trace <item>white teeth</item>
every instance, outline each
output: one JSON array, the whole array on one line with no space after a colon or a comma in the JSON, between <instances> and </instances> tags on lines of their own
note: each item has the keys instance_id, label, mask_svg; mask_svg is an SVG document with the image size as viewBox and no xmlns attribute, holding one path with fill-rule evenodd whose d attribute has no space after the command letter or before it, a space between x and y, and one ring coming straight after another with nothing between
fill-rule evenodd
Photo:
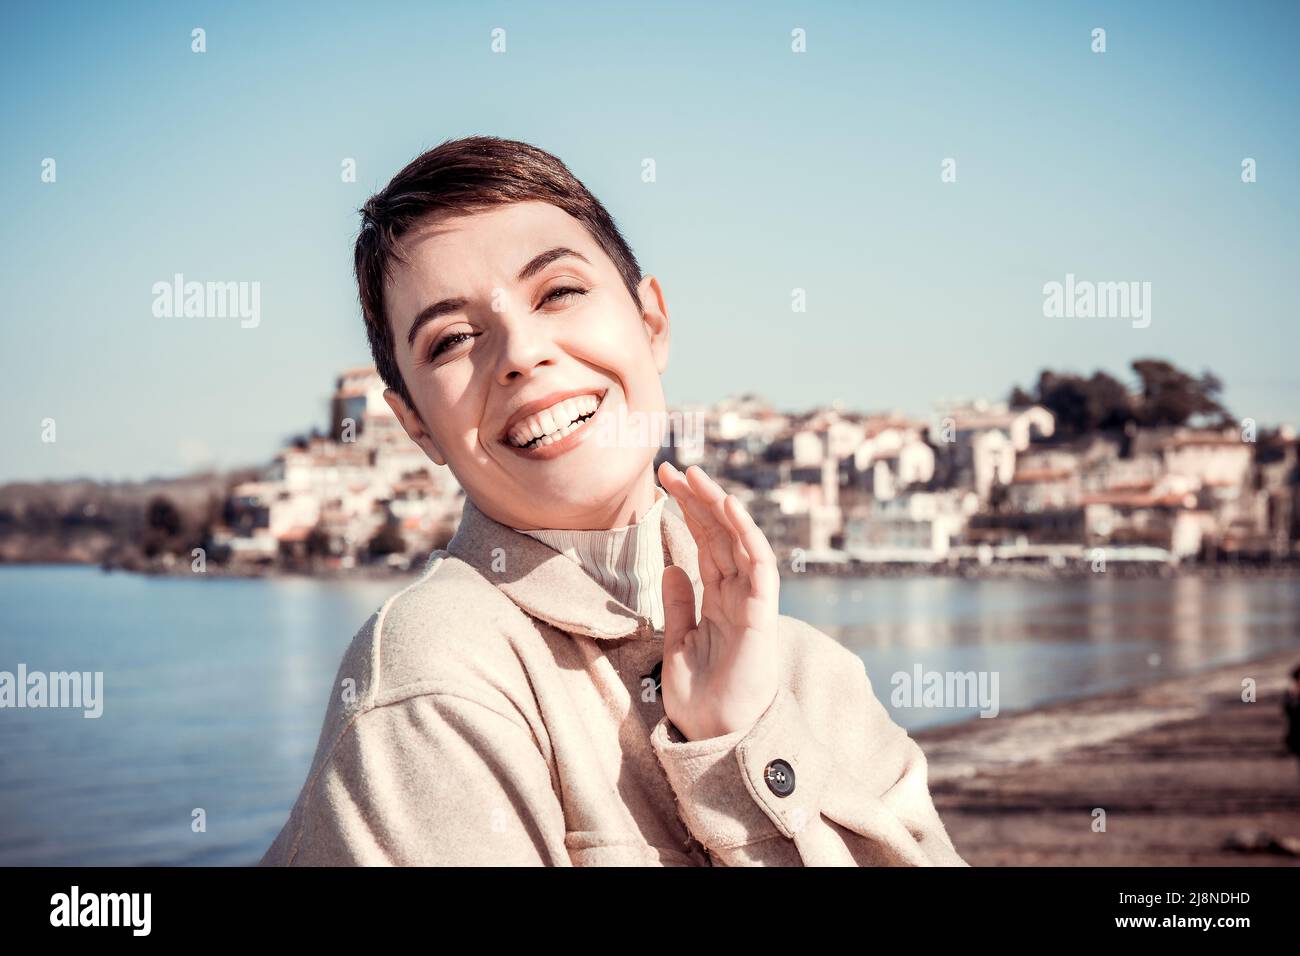
<instances>
[{"instance_id":1,"label":"white teeth","mask_svg":"<svg viewBox=\"0 0 1300 956\"><path fill-rule=\"evenodd\" d=\"M531 444L535 447L553 443L583 424L575 419L594 413L599 405L599 399L592 394L563 400L519 423L509 432L509 439L517 448Z\"/></svg>"}]
</instances>

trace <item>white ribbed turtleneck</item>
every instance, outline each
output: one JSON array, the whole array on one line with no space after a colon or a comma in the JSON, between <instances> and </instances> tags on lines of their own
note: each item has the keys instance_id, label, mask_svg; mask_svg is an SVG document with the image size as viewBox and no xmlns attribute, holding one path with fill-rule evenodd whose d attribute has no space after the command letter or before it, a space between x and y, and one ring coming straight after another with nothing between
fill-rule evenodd
<instances>
[{"instance_id":1,"label":"white ribbed turtleneck","mask_svg":"<svg viewBox=\"0 0 1300 956\"><path fill-rule=\"evenodd\" d=\"M605 530L579 530L545 529L522 531L576 562L620 602L651 620L656 630L663 629L662 578L665 565L661 529L661 513L668 496L664 490L655 485L656 500L639 521L631 525Z\"/></svg>"}]
</instances>

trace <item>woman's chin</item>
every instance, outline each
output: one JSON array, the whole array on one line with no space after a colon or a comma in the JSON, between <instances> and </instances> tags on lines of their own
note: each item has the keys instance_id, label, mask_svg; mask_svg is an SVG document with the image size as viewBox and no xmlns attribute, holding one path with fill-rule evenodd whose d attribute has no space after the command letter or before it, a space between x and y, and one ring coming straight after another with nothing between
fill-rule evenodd
<instances>
[{"instance_id":1,"label":"woman's chin","mask_svg":"<svg viewBox=\"0 0 1300 956\"><path fill-rule=\"evenodd\" d=\"M620 510L634 482L631 475L626 482L611 481L608 474L602 475L603 480L593 481L591 469L572 475L569 481L549 481L535 489L536 493L529 496L529 500L517 502L520 510L526 510L533 516L536 526L542 528L570 527L583 528L593 521L599 522Z\"/></svg>"}]
</instances>

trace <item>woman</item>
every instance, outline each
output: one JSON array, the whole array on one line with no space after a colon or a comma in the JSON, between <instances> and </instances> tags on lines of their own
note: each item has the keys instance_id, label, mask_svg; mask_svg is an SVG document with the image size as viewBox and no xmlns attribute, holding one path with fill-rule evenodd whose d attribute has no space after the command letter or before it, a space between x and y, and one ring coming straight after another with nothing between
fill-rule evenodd
<instances>
[{"instance_id":1,"label":"woman","mask_svg":"<svg viewBox=\"0 0 1300 956\"><path fill-rule=\"evenodd\" d=\"M393 413L434 463L447 465L468 494L461 523L447 550L434 553L421 579L387 601L361 629L343 660L308 779L263 864L742 865L963 865L931 803L923 753L876 700L861 660L817 629L778 613L779 578L773 550L742 506L699 469L655 468L656 429L622 429L619 422L663 420L666 408L660 380L669 356L670 324L658 279L644 275L608 213L557 158L524 143L475 136L445 143L416 159L365 205L355 256L361 304L375 361Z\"/></svg>"}]
</instances>

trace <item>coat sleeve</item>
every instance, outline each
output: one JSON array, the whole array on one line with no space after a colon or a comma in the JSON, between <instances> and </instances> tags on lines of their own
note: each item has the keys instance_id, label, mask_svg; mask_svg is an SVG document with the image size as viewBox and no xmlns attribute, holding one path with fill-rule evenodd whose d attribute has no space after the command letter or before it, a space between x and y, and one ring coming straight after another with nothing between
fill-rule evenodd
<instances>
[{"instance_id":1,"label":"coat sleeve","mask_svg":"<svg viewBox=\"0 0 1300 956\"><path fill-rule=\"evenodd\" d=\"M286 827L263 859L263 865L494 865L569 865L562 809L554 791L549 767L528 725L469 698L441 693L418 696L365 711L351 722L305 787Z\"/></svg>"},{"instance_id":2,"label":"coat sleeve","mask_svg":"<svg viewBox=\"0 0 1300 956\"><path fill-rule=\"evenodd\" d=\"M954 847L936 811L928 788L926 758L918 745L890 717L874 693L860 659L840 709L847 744L836 753L827 743L832 728L810 726L794 693L784 685L751 730L687 742L665 716L652 730L651 743L678 799L679 812L692 836L705 847L716 866L765 866L967 866ZM781 796L784 785L768 786L768 769L780 770L782 761L793 770L793 789Z\"/></svg>"}]
</instances>

